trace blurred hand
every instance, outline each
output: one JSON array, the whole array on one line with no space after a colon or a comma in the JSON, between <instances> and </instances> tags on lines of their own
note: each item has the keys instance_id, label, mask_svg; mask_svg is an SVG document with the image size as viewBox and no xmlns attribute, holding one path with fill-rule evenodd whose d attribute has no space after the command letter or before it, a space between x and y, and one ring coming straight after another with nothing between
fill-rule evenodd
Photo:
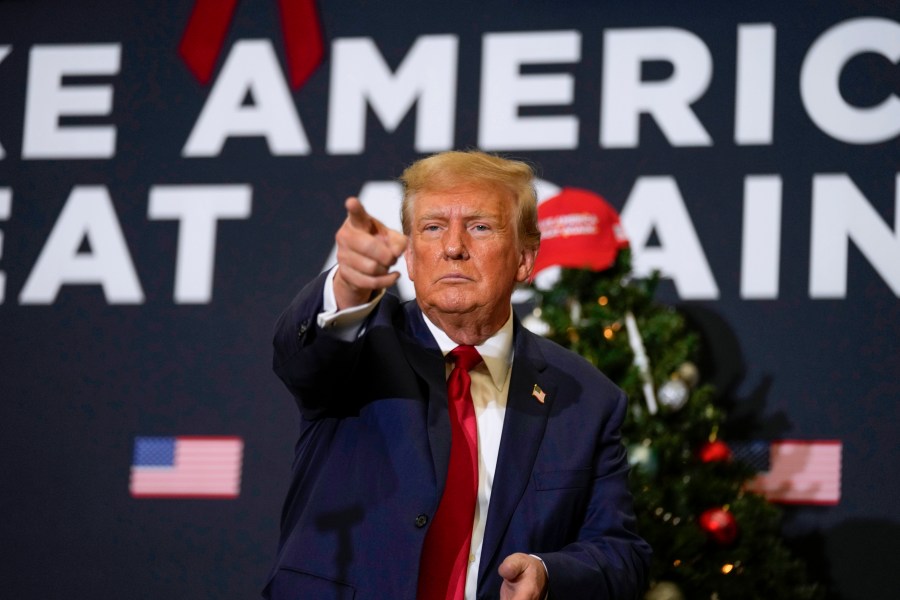
<instances>
[{"instance_id":1,"label":"blurred hand","mask_svg":"<svg viewBox=\"0 0 900 600\"><path fill-rule=\"evenodd\" d=\"M356 197L349 197L345 203L347 217L335 236L337 251L338 268L334 279L334 290L339 310L368 302L374 293L393 285L399 277L399 273L389 273L389 270L403 253L407 244L407 237L401 233L391 229L367 213L362 205Z\"/></svg>"},{"instance_id":2,"label":"blurred hand","mask_svg":"<svg viewBox=\"0 0 900 600\"><path fill-rule=\"evenodd\" d=\"M545 597L548 580L546 569L539 559L524 553L516 553L507 557L497 570L503 579L500 592L500 600L541 600Z\"/></svg>"}]
</instances>

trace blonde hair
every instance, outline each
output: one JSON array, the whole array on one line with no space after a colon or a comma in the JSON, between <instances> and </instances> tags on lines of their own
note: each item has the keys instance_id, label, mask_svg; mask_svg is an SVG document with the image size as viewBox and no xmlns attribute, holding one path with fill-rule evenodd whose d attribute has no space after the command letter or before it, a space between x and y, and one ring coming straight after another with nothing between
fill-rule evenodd
<instances>
[{"instance_id":1,"label":"blonde hair","mask_svg":"<svg viewBox=\"0 0 900 600\"><path fill-rule=\"evenodd\" d=\"M540 244L540 232L537 219L537 200L534 185L534 172L530 165L521 161L507 159L475 150L443 152L421 159L406 168L399 178L404 190L401 208L401 220L403 231L407 236L411 233L413 204L416 195L425 192L439 192L463 185L500 190L514 201L519 247L537 250Z\"/></svg>"}]
</instances>

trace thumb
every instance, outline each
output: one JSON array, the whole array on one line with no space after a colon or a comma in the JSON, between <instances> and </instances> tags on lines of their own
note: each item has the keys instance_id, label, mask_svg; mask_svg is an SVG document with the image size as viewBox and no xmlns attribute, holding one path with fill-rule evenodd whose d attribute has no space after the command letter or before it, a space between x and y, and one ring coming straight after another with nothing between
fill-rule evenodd
<instances>
[{"instance_id":1,"label":"thumb","mask_svg":"<svg viewBox=\"0 0 900 600\"><path fill-rule=\"evenodd\" d=\"M524 572L528 565L528 561L526 555L520 553L516 553L509 556L503 561L497 571L503 579L512 582L516 581Z\"/></svg>"}]
</instances>

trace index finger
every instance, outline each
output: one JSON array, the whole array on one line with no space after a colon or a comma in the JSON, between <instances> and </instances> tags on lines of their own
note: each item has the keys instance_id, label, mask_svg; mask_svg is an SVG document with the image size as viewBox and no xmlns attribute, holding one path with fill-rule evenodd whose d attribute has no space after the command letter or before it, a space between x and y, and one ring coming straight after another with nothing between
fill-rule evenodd
<instances>
[{"instance_id":1,"label":"index finger","mask_svg":"<svg viewBox=\"0 0 900 600\"><path fill-rule=\"evenodd\" d=\"M366 231L370 233L376 233L377 229L374 221L356 197L349 197L345 202L345 206L350 224L355 228Z\"/></svg>"}]
</instances>

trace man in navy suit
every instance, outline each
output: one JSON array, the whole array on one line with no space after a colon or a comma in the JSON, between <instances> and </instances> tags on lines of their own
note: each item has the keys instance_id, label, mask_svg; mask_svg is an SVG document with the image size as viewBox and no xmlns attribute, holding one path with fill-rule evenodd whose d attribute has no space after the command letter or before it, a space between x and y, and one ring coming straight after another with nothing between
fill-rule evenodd
<instances>
[{"instance_id":1,"label":"man in navy suit","mask_svg":"<svg viewBox=\"0 0 900 600\"><path fill-rule=\"evenodd\" d=\"M627 457L618 434L627 408L625 395L586 360L523 328L511 309L514 286L529 279L540 242L532 169L526 164L475 151L441 153L416 162L403 173L402 233L391 230L367 213L355 197L346 201L347 218L337 233L337 265L304 288L282 315L276 328L274 369L297 400L301 418L291 485L282 515L282 531L276 563L264 593L275 600L347 598L385 600L437 598L525 600L634 599L643 593L651 549L637 534L627 480ZM455 376L445 359L458 346L478 350L463 397L474 409L477 431L477 470L466 517L448 526L443 506L468 497L451 475L459 448L447 380ZM462 574L452 583L436 583L429 569L438 526L464 532ZM388 271L403 254L417 299L405 304L386 292L399 275Z\"/></svg>"}]
</instances>

